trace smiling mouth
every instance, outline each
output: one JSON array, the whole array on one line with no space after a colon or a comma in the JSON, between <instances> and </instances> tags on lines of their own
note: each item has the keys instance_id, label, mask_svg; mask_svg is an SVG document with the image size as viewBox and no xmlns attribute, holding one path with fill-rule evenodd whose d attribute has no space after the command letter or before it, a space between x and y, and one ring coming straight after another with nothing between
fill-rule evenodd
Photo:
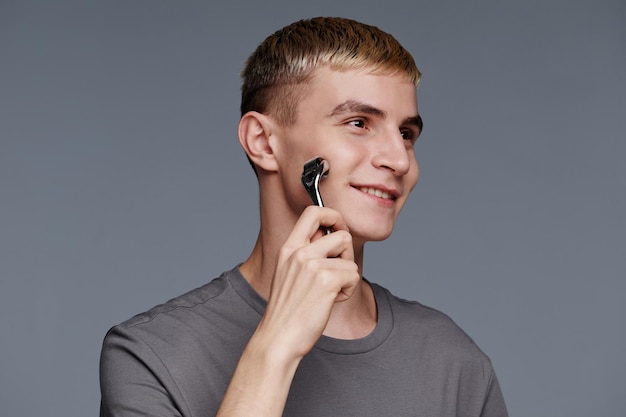
<instances>
[{"instance_id":1,"label":"smiling mouth","mask_svg":"<svg viewBox=\"0 0 626 417\"><path fill-rule=\"evenodd\" d=\"M396 197L389 193L381 190L369 187L358 187L358 190L365 193L373 195L380 198L391 200L395 200L397 198Z\"/></svg>"}]
</instances>

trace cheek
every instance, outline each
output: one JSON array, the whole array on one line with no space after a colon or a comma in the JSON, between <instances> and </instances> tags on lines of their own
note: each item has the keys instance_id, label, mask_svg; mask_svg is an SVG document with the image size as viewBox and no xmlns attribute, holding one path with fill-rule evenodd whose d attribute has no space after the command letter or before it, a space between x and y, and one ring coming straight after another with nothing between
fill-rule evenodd
<instances>
[{"instance_id":1,"label":"cheek","mask_svg":"<svg viewBox=\"0 0 626 417\"><path fill-rule=\"evenodd\" d=\"M365 145L350 141L342 141L338 140L326 149L324 151L332 172L334 167L335 172L347 178L357 178L361 176L367 177L366 170L371 168L371 163L372 151Z\"/></svg>"},{"instance_id":2,"label":"cheek","mask_svg":"<svg viewBox=\"0 0 626 417\"><path fill-rule=\"evenodd\" d=\"M414 161L413 166L410 170L406 177L407 181L407 184L410 188L410 190L413 190L417 184L419 179L419 173L420 175L419 166L417 162L418 161Z\"/></svg>"}]
</instances>

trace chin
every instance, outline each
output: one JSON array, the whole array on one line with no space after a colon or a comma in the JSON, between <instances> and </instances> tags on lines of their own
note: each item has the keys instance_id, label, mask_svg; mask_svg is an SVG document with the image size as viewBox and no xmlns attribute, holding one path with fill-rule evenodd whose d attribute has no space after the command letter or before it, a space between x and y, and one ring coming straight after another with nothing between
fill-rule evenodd
<instances>
[{"instance_id":1,"label":"chin","mask_svg":"<svg viewBox=\"0 0 626 417\"><path fill-rule=\"evenodd\" d=\"M350 230L354 240L356 241L369 242L373 242L384 241L392 234L393 228L372 230L373 229L365 230L360 230L357 228L353 229L351 228Z\"/></svg>"},{"instance_id":2,"label":"chin","mask_svg":"<svg viewBox=\"0 0 626 417\"><path fill-rule=\"evenodd\" d=\"M386 240L391 234L391 232L388 233L372 237L369 241L377 242Z\"/></svg>"}]
</instances>

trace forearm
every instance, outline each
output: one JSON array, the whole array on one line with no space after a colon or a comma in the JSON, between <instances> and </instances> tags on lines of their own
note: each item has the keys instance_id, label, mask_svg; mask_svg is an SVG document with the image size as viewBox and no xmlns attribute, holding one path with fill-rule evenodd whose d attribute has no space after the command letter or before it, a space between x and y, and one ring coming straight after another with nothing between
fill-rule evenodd
<instances>
[{"instance_id":1,"label":"forearm","mask_svg":"<svg viewBox=\"0 0 626 417\"><path fill-rule=\"evenodd\" d=\"M262 333L257 332L252 337L243 353L235 370L217 415L217 417L247 417L251 416L260 417L281 416L283 412L291 384L300 360L295 356L286 354L281 347L273 346Z\"/></svg>"}]
</instances>

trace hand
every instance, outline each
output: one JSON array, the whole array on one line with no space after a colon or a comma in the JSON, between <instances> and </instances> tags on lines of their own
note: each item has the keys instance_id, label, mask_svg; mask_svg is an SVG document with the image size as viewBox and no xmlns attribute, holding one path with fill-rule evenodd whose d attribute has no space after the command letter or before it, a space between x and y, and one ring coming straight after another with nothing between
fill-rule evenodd
<instances>
[{"instance_id":1,"label":"hand","mask_svg":"<svg viewBox=\"0 0 626 417\"><path fill-rule=\"evenodd\" d=\"M335 210L310 205L303 213L279 252L275 271L266 310L257 330L257 335L263 334L276 350L284 355L283 359L300 359L308 353L322 334L328 322L334 303L344 301L350 298L361 278L355 262L351 236L341 215ZM321 226L332 227L333 233L325 235L320 231Z\"/></svg>"}]
</instances>

